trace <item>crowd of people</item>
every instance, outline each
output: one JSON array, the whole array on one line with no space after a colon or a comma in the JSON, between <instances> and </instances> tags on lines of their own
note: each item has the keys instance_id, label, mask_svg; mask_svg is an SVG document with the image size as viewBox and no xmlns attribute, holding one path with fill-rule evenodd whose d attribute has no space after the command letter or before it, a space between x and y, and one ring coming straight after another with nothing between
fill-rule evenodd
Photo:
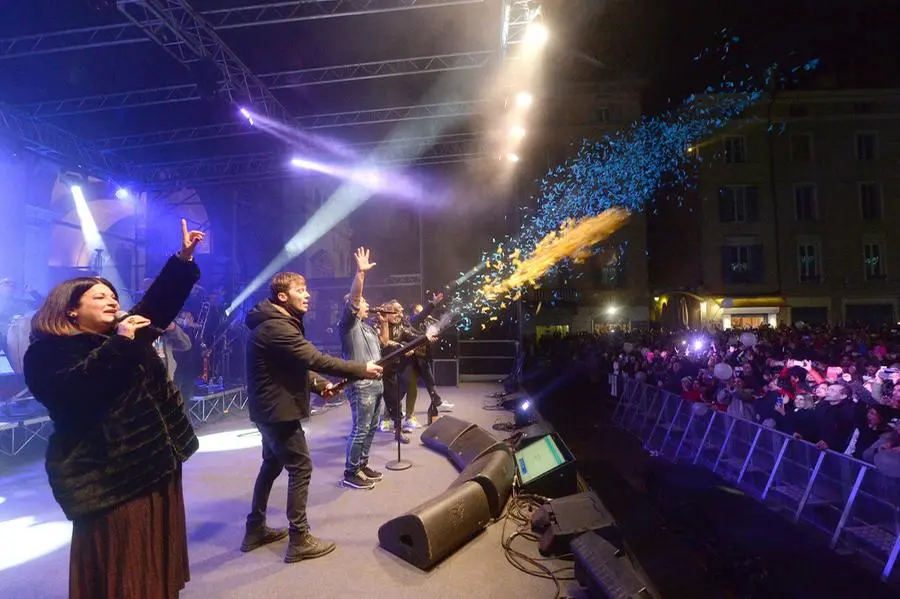
<instances>
[{"instance_id":1,"label":"crowd of people","mask_svg":"<svg viewBox=\"0 0 900 599\"><path fill-rule=\"evenodd\" d=\"M576 363L593 382L601 385L611 373L660 387L689 401L773 428L827 449L870 462L889 475L900 476L900 329L871 330L863 327L800 327L761 328L755 331L656 331L597 335L545 336L529 345L529 356L546 358L552 364Z\"/></svg>"}]
</instances>

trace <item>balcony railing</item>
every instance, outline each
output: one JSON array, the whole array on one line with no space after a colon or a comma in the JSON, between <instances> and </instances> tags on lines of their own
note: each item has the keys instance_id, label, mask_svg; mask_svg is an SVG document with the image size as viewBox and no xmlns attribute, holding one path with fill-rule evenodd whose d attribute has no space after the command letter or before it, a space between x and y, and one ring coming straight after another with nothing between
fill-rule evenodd
<instances>
[{"instance_id":1,"label":"balcony railing","mask_svg":"<svg viewBox=\"0 0 900 599\"><path fill-rule=\"evenodd\" d=\"M882 580L890 580L900 551L900 480L886 476L870 464L836 452L819 450L814 445L753 422L736 418L641 382L612 375L610 381L612 392L618 399L613 419L616 425L639 436L647 450L672 461L688 462L706 467L793 522L809 525L827 536L832 548L855 553L880 571Z\"/></svg>"}]
</instances>

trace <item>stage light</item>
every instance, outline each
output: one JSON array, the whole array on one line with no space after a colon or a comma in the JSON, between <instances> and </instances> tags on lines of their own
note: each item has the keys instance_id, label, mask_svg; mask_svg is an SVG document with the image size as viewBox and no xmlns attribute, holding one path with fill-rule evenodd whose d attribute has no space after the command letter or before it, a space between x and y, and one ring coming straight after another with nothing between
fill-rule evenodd
<instances>
[{"instance_id":1,"label":"stage light","mask_svg":"<svg viewBox=\"0 0 900 599\"><path fill-rule=\"evenodd\" d=\"M549 40L549 29L541 23L533 22L527 27L525 38L526 43L532 46L543 46Z\"/></svg>"},{"instance_id":2,"label":"stage light","mask_svg":"<svg viewBox=\"0 0 900 599\"><path fill-rule=\"evenodd\" d=\"M522 428L530 425L535 422L535 418L530 401L526 399L519 404L515 410L514 415L514 424L516 428Z\"/></svg>"},{"instance_id":3,"label":"stage light","mask_svg":"<svg viewBox=\"0 0 900 599\"><path fill-rule=\"evenodd\" d=\"M506 155L507 160L514 163L518 162L521 158L516 154L511 152Z\"/></svg>"},{"instance_id":4,"label":"stage light","mask_svg":"<svg viewBox=\"0 0 900 599\"><path fill-rule=\"evenodd\" d=\"M701 340L695 340L693 344L693 348L695 351L699 351L703 348L704 342Z\"/></svg>"},{"instance_id":5,"label":"stage light","mask_svg":"<svg viewBox=\"0 0 900 599\"><path fill-rule=\"evenodd\" d=\"M609 315L613 315L617 314L618 310L619 309L615 306L611 306L607 307L606 312Z\"/></svg>"},{"instance_id":6,"label":"stage light","mask_svg":"<svg viewBox=\"0 0 900 599\"><path fill-rule=\"evenodd\" d=\"M239 111L242 116L252 125L254 125L254 121L251 113L245 108L240 108Z\"/></svg>"},{"instance_id":7,"label":"stage light","mask_svg":"<svg viewBox=\"0 0 900 599\"><path fill-rule=\"evenodd\" d=\"M300 158L291 158L291 165L298 168L316 170L316 164L310 161L305 160Z\"/></svg>"},{"instance_id":8,"label":"stage light","mask_svg":"<svg viewBox=\"0 0 900 599\"><path fill-rule=\"evenodd\" d=\"M127 200L130 196L129 191L124 188L118 188L115 193L116 198L122 201Z\"/></svg>"},{"instance_id":9,"label":"stage light","mask_svg":"<svg viewBox=\"0 0 900 599\"><path fill-rule=\"evenodd\" d=\"M531 106L533 102L533 97L531 93L525 92L519 92L516 97L516 102L519 107L527 107Z\"/></svg>"},{"instance_id":10,"label":"stage light","mask_svg":"<svg viewBox=\"0 0 900 599\"><path fill-rule=\"evenodd\" d=\"M515 139L521 139L525 136L526 132L524 128L518 125L514 125L510 131L510 135Z\"/></svg>"}]
</instances>

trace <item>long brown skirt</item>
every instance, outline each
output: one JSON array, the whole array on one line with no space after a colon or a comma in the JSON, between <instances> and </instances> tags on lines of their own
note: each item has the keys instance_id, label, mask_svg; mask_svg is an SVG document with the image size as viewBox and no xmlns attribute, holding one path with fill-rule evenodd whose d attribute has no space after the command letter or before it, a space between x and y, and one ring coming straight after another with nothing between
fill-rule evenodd
<instances>
[{"instance_id":1,"label":"long brown skirt","mask_svg":"<svg viewBox=\"0 0 900 599\"><path fill-rule=\"evenodd\" d=\"M117 507L102 516L74 523L70 559L70 599L175 599L189 579L186 524L181 472L180 468L171 477L146 493Z\"/></svg>"}]
</instances>

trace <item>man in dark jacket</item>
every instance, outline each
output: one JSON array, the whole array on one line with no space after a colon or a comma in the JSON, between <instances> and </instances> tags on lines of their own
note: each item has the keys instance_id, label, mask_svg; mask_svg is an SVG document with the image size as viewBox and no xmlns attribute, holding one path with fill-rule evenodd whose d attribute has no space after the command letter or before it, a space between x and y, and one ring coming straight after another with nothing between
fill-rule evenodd
<instances>
[{"instance_id":1,"label":"man in dark jacket","mask_svg":"<svg viewBox=\"0 0 900 599\"><path fill-rule=\"evenodd\" d=\"M266 508L273 483L284 468L288 471L287 517L289 522L290 541L284 560L289 563L323 556L334 550L335 542L319 540L310 533L306 512L309 485L313 466L301 421L310 415L310 390L327 397L333 385L323 378L323 374L355 379L380 377L382 369L377 364L348 361L322 354L305 337L302 319L308 308L309 295L304 277L295 273L277 273L270 282L270 298L260 303L248 313L246 323L251 332L247 350L247 384L250 419L257 425L263 440L263 461L254 489L251 511L247 518L247 531L240 550L249 551L283 538L288 531L266 527Z\"/></svg>"}]
</instances>

